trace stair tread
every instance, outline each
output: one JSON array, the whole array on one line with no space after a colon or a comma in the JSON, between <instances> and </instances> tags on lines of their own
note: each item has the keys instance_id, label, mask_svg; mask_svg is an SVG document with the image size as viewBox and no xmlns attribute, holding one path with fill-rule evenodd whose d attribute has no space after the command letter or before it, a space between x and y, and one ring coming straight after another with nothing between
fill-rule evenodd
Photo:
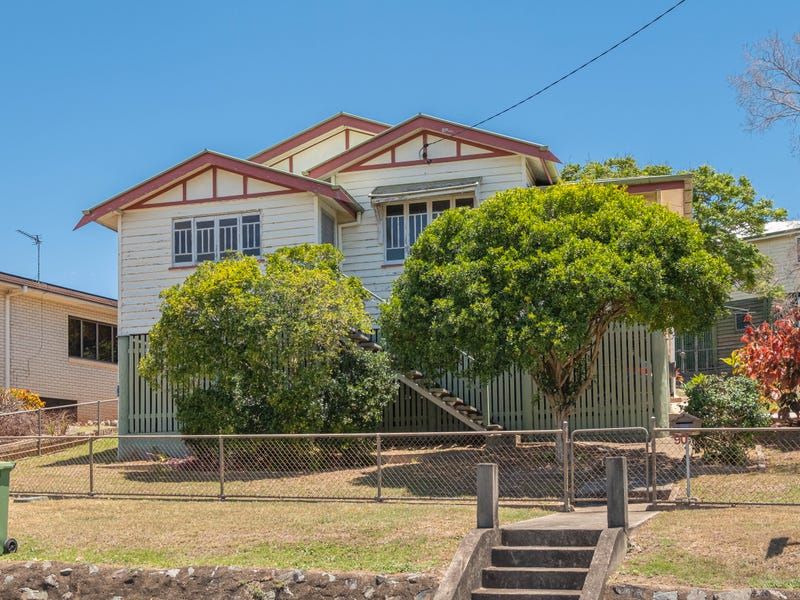
<instances>
[{"instance_id":1,"label":"stair tread","mask_svg":"<svg viewBox=\"0 0 800 600\"><path fill-rule=\"evenodd\" d=\"M498 546L494 546L493 549L504 550L544 550L551 551L566 550L573 551L571 550L580 551L595 550L597 546L558 546L536 545L502 545Z\"/></svg>"},{"instance_id":2,"label":"stair tread","mask_svg":"<svg viewBox=\"0 0 800 600\"><path fill-rule=\"evenodd\" d=\"M578 573L587 573L589 569L588 568L574 567L516 567L494 566L484 567L484 571L505 572L554 572L567 573L571 572Z\"/></svg>"},{"instance_id":3,"label":"stair tread","mask_svg":"<svg viewBox=\"0 0 800 600\"><path fill-rule=\"evenodd\" d=\"M531 594L544 595L575 596L580 596L580 590L549 589L535 588L528 589L520 588L502 588L480 587L471 591L474 593L488 593L514 596L513 595Z\"/></svg>"}]
</instances>

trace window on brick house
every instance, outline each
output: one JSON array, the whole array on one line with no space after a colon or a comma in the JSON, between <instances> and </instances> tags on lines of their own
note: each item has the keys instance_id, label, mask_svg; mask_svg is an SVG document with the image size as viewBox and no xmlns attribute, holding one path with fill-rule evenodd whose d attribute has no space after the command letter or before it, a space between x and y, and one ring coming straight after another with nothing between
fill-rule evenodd
<instances>
[{"instance_id":1,"label":"window on brick house","mask_svg":"<svg viewBox=\"0 0 800 600\"><path fill-rule=\"evenodd\" d=\"M88 320L70 316L68 320L68 356L111 363L117 363L117 351L116 347L117 329L115 325Z\"/></svg>"}]
</instances>

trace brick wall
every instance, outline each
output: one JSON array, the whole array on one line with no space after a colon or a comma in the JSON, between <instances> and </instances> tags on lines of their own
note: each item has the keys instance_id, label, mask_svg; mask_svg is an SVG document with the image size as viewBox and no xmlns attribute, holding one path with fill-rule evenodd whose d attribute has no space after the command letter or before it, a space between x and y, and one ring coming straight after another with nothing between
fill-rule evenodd
<instances>
[{"instance_id":1,"label":"brick wall","mask_svg":"<svg viewBox=\"0 0 800 600\"><path fill-rule=\"evenodd\" d=\"M79 402L115 399L118 376L118 365L97 361L68 357L68 316L74 316L111 324L116 324L116 309L87 303L74 302L54 296L40 295L34 292L11 297L11 383L13 387L27 388L45 397ZM116 418L116 402L103 403L106 415L114 414L104 418Z\"/></svg>"}]
</instances>

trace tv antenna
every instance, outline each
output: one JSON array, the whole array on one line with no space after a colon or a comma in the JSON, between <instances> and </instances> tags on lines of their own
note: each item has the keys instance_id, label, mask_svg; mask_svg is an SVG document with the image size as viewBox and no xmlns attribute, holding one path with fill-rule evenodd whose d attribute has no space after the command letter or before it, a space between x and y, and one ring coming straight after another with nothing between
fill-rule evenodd
<instances>
[{"instance_id":1,"label":"tv antenna","mask_svg":"<svg viewBox=\"0 0 800 600\"><path fill-rule=\"evenodd\" d=\"M41 250L42 239L40 235L36 234L31 234L24 231L20 229L15 230L21 234L29 238L37 248L37 282L40 282Z\"/></svg>"}]
</instances>

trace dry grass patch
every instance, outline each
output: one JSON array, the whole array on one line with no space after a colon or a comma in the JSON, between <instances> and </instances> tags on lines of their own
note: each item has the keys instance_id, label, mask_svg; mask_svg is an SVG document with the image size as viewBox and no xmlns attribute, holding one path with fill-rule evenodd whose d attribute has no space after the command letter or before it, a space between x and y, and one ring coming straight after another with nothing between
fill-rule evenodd
<instances>
[{"instance_id":1,"label":"dry grass patch","mask_svg":"<svg viewBox=\"0 0 800 600\"><path fill-rule=\"evenodd\" d=\"M20 553L4 559L33 559L104 563L141 567L160 567L218 565L396 573L405 572L439 573L446 567L462 537L474 525L475 507L470 505L318 502L283 502L69 499L10 504L10 533L20 541ZM533 509L501 508L501 520L510 522L542 515L543 511Z\"/></svg>"},{"instance_id":2,"label":"dry grass patch","mask_svg":"<svg viewBox=\"0 0 800 600\"><path fill-rule=\"evenodd\" d=\"M750 587L761 588L799 589L800 583L797 566L800 561L800 507L740 507L733 508L678 510L660 514L635 532L633 540L637 547L631 549L619 571L614 577L616 581L653 585L722 588Z\"/></svg>"}]
</instances>

